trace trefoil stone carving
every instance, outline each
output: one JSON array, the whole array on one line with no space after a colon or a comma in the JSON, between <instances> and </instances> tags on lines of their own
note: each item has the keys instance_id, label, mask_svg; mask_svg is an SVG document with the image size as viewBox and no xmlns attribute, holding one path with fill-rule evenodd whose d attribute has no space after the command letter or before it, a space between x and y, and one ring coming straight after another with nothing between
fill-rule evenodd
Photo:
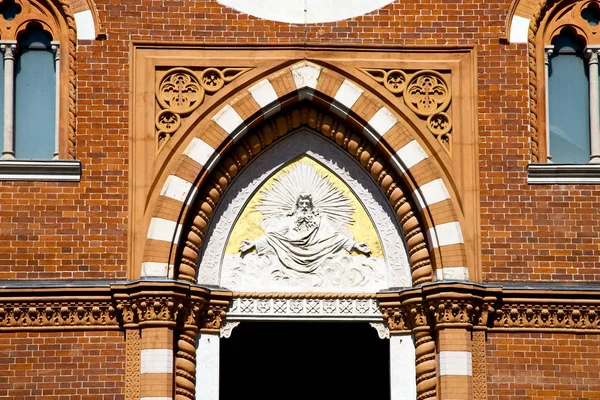
<instances>
[{"instance_id":1,"label":"trefoil stone carving","mask_svg":"<svg viewBox=\"0 0 600 400\"><path fill-rule=\"evenodd\" d=\"M383 85L387 90L397 96L402 96L407 107L426 122L427 127L448 154L452 156L452 121L450 116L447 112L451 102L451 94L450 85L441 73L431 70L423 70L412 73L408 73L399 69L360 69L372 78Z\"/></svg>"},{"instance_id":2,"label":"trefoil stone carving","mask_svg":"<svg viewBox=\"0 0 600 400\"><path fill-rule=\"evenodd\" d=\"M156 147L158 153L181 125L181 118L190 114L194 111L203 103L206 96L215 93L247 71L252 68L209 68L199 71L194 71L188 68L178 67L167 71L162 79L157 82L156 91L156 99L161 109L157 114L155 120L156 130Z\"/></svg>"}]
</instances>

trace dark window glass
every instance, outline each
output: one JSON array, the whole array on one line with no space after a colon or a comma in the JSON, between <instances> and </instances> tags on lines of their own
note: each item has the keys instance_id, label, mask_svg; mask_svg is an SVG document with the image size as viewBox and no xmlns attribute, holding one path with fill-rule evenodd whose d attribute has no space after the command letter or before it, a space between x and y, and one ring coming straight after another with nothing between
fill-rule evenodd
<instances>
[{"instance_id":1,"label":"dark window glass","mask_svg":"<svg viewBox=\"0 0 600 400\"><path fill-rule=\"evenodd\" d=\"M51 48L51 37L38 26L27 31L26 35L22 36L18 42L19 53L15 70L15 157L19 159L49 159L53 157L55 145L55 115L56 83L54 60L54 54Z\"/></svg>"},{"instance_id":2,"label":"dark window glass","mask_svg":"<svg viewBox=\"0 0 600 400\"><path fill-rule=\"evenodd\" d=\"M550 60L548 89L549 97L550 141L550 152L553 163L585 163L589 161L590 150L589 97L589 84L587 63L583 55L584 45L576 40L569 32L564 32L553 40L554 52Z\"/></svg>"}]
</instances>

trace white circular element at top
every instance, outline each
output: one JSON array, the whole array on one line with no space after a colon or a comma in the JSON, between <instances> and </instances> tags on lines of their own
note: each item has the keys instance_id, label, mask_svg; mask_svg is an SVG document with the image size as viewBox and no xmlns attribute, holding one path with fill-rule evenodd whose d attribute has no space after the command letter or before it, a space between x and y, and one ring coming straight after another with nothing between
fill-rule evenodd
<instances>
[{"instance_id":1,"label":"white circular element at top","mask_svg":"<svg viewBox=\"0 0 600 400\"><path fill-rule=\"evenodd\" d=\"M393 2L394 0L282 0L217 0L221 4L241 12L263 19L296 24L306 24L330 22L338 21L366 14L383 7Z\"/></svg>"}]
</instances>

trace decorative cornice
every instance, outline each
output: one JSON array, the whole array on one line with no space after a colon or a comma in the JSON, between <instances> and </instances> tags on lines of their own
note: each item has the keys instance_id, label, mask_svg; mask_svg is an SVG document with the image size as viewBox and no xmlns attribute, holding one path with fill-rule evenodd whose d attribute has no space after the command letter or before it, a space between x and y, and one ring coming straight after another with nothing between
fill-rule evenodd
<instances>
[{"instance_id":1,"label":"decorative cornice","mask_svg":"<svg viewBox=\"0 0 600 400\"><path fill-rule=\"evenodd\" d=\"M167 281L104 282L80 282L62 281L39 283L26 282L18 285L13 281L6 284L0 283L0 331L61 330L100 330L125 329L148 326L171 326L175 328L218 332L230 307L233 298L251 298L278 299L284 294L259 295L254 293L237 294L218 288L208 288L183 282ZM600 331L600 288L550 285L539 285L493 284L483 285L453 282L439 282L409 289L384 292L375 295L391 333L409 332L422 327L440 329L461 327L476 330L525 330L530 331L557 330L575 332ZM305 294L293 298L306 299L327 297L333 299L371 299L373 295L346 295L322 294L315 297Z\"/></svg>"},{"instance_id":2,"label":"decorative cornice","mask_svg":"<svg viewBox=\"0 0 600 400\"><path fill-rule=\"evenodd\" d=\"M230 302L231 292L218 289L209 289L191 284L169 281L162 282L140 281L125 283L100 283L96 286L71 284L65 280L65 285L33 285L29 287L12 285L0 285L0 331L13 330L87 330L128 329L147 326L170 326L180 329L192 323L198 328L218 329Z\"/></svg>"},{"instance_id":3,"label":"decorative cornice","mask_svg":"<svg viewBox=\"0 0 600 400\"><path fill-rule=\"evenodd\" d=\"M413 330L419 326L428 325L435 329L456 328L499 331L510 330L523 330L532 331L555 330L574 332L600 332L600 288L585 288L580 290L570 287L549 286L542 288L490 285L486 286L474 284L448 282L450 283L437 283L403 291L383 293L378 294L380 307L392 333Z\"/></svg>"}]
</instances>

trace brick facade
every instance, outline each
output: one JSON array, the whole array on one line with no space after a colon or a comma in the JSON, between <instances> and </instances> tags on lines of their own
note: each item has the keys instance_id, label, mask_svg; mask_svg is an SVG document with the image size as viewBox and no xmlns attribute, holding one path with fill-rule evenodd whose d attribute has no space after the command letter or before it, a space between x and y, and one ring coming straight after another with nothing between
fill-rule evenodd
<instances>
[{"instance_id":1,"label":"brick facade","mask_svg":"<svg viewBox=\"0 0 600 400\"><path fill-rule=\"evenodd\" d=\"M418 212L413 203L409 215L418 215L418 227L405 228L402 234L421 235L414 252L424 249L427 229L459 220L467 241L439 247L429 246L423 258L434 267L417 283L436 281L435 271L459 267L468 268L472 281L487 286L548 284L546 300L560 308L562 284L589 289L600 280L600 185L528 185L527 167L536 157L531 131L531 81L528 43L509 43L507 30L513 15L538 20L544 3L526 0L457 1L399 0L366 15L337 22L298 25L262 20L230 9L215 1L144 1L72 0L70 13L92 10L98 40L79 40L76 56L76 130L75 153L82 166L81 182L0 182L0 281L27 283L58 280L135 281L141 277L141 261L174 265L175 279L193 281L196 269L186 275L178 264L185 256L186 240L199 229L191 222L217 179L188 158L170 164L166 155L134 154L135 103L153 123L158 104L137 103L135 84L141 81L133 62L139 46L191 51L185 47L223 45L228 50L256 48L257 54L246 57L250 66L262 46L281 46L282 51L297 52L284 67L252 66L257 70L209 100L186 120L186 129L196 124L206 130L194 134L226 159L235 150L227 132L210 119L226 104L230 104L248 125L262 109L251 97L248 87L267 78L283 105L297 91L288 67L300 60L303 45L309 62L331 62L316 87L321 109L329 107L345 79L354 78L370 89L350 111L357 122L349 125L360 132L381 107L388 107L412 129L410 134L397 127L366 155L391 163L392 155L416 138L428 152L429 160L411 169L411 180L395 171L394 184L403 185L405 201L412 202L410 192L435 179L442 179L453 194L442 203ZM486 347L487 399L600 399L598 325L574 326L514 326L498 332L500 317L492 311L488 321L452 321L460 326L455 330L435 332L431 352L438 362L442 352L471 352L470 333L479 326L487 331ZM126 322L119 320L120 330L72 330L61 325L51 331L34 331L22 325L17 332L0 332L0 397L31 399L124 399L126 390ZM467 47L473 56L474 84L452 69L452 86L458 91L452 100L452 118L459 118L461 100L470 96L477 106L460 118L473 126L473 138L464 137L453 151L474 151L474 165L449 170L453 162L436 143L418 124L424 121L398 113L397 98L356 72L351 76L331 58L345 50L350 54L354 45L359 52L435 53L430 60L447 61ZM472 377L449 375L438 378L438 398L477 398L479 394L475 369ZM196 183L204 198L189 206L158 194L168 174ZM174 245L146 238L150 218L181 218L185 239ZM187 326L172 334L174 321L162 320L157 328L173 345L174 359L194 359L180 342L193 343L198 329ZM177 379L179 366L161 376L158 393L186 396ZM135 167L147 178L144 191L134 195ZM167 151L180 157L190 140L183 139ZM593 293L581 302L582 313L595 309ZM168 344L151 345L142 332L142 349L168 348ZM138 167L145 156L157 163L156 170ZM379 61L407 62L403 56L382 55ZM0 283L0 307L11 298ZM155 70L143 78L154 88ZM378 175L367 169L383 188L384 174ZM468 194L475 197L470 207L465 207ZM435 68L432 61L415 69ZM61 307L59 294L50 307ZM118 295L106 294L114 306ZM459 91L460 86L470 88L468 95ZM447 74L453 67L449 64L442 68ZM141 245L131 239L135 232ZM136 221L136 206L142 216ZM449 337L461 337L458 344ZM518 295L526 297L527 287Z\"/></svg>"}]
</instances>

